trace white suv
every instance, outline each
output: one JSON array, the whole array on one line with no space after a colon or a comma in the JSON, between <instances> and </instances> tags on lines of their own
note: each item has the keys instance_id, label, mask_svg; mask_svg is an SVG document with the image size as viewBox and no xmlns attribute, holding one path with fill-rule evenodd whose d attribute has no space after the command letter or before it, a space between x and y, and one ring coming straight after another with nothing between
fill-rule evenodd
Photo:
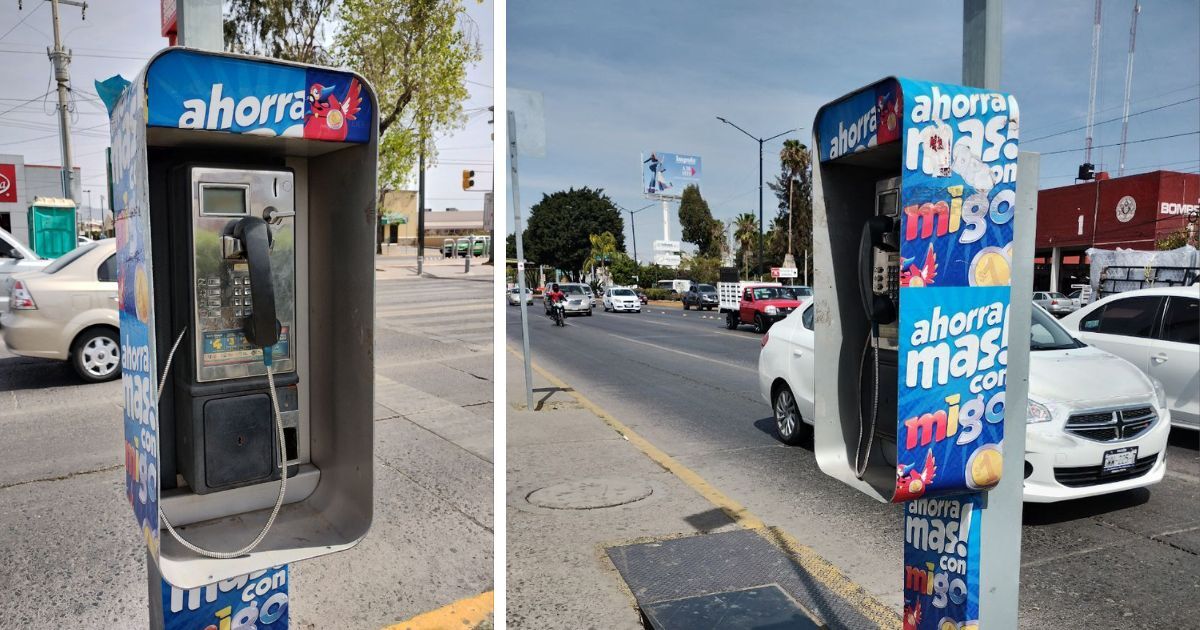
<instances>
[{"instance_id":1,"label":"white suv","mask_svg":"<svg viewBox=\"0 0 1200 630\"><path fill-rule=\"evenodd\" d=\"M1168 287L1137 290L1119 293L1094 302L1063 318L1061 322L1072 334L1089 343L1128 360L1163 387L1174 426L1200 431L1200 284L1189 287Z\"/></svg>"}]
</instances>

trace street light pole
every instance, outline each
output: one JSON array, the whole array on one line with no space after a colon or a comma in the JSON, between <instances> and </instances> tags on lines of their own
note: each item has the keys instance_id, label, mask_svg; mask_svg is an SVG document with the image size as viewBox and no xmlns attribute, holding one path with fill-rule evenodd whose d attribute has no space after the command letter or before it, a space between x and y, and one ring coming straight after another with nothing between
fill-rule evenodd
<instances>
[{"instance_id":1,"label":"street light pole","mask_svg":"<svg viewBox=\"0 0 1200 630\"><path fill-rule=\"evenodd\" d=\"M637 263L638 255L637 257L636 242L636 225L634 216L635 214L656 205L652 203L635 210L631 210L617 204L613 204L630 214L630 223L632 232L634 261Z\"/></svg>"},{"instance_id":2,"label":"street light pole","mask_svg":"<svg viewBox=\"0 0 1200 630\"><path fill-rule=\"evenodd\" d=\"M757 271L760 278L763 272L764 248L764 225L763 202L763 145L767 142L804 128L796 128L788 130L767 138L756 137L736 124L720 116L715 116L718 120L735 128L758 143L759 153L759 221L758 258Z\"/></svg>"}]
</instances>

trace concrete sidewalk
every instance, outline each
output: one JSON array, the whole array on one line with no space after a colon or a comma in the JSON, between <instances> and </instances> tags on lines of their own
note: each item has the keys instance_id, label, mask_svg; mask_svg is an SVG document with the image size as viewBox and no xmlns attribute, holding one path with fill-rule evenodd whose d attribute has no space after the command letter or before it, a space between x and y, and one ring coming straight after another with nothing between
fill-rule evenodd
<instances>
[{"instance_id":1,"label":"concrete sidewalk","mask_svg":"<svg viewBox=\"0 0 1200 630\"><path fill-rule=\"evenodd\" d=\"M842 606L851 606L861 616L898 622L898 618L810 551L792 540L780 540L781 532L764 524L747 511L557 379L540 370L534 371L535 410L526 409L522 360L510 350L506 357L507 387L507 617L510 628L643 628L637 600L610 559L611 548L638 543L659 543L702 534L754 532L771 541L804 578L823 583L823 590L839 590ZM672 576L677 580L692 579L692 574ZM828 619L831 628L842 626Z\"/></svg>"}]
</instances>

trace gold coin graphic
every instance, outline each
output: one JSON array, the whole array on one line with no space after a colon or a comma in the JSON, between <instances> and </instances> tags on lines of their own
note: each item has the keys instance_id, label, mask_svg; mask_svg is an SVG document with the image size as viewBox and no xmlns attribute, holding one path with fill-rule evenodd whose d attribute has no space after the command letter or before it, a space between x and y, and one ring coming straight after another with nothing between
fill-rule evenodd
<instances>
[{"instance_id":1,"label":"gold coin graphic","mask_svg":"<svg viewBox=\"0 0 1200 630\"><path fill-rule=\"evenodd\" d=\"M147 276L143 265L139 263L136 269L135 278L135 298L136 312L138 319L144 323L148 323L150 311L150 289Z\"/></svg>"},{"instance_id":2,"label":"gold coin graphic","mask_svg":"<svg viewBox=\"0 0 1200 630\"><path fill-rule=\"evenodd\" d=\"M344 122L344 117L341 111L334 109L327 114L327 123L330 128L334 130L340 129Z\"/></svg>"},{"instance_id":3,"label":"gold coin graphic","mask_svg":"<svg viewBox=\"0 0 1200 630\"><path fill-rule=\"evenodd\" d=\"M1002 455L997 449L985 447L975 454L970 465L970 472L972 484L976 487L989 487L995 485L1001 477L1002 465Z\"/></svg>"},{"instance_id":4,"label":"gold coin graphic","mask_svg":"<svg viewBox=\"0 0 1200 630\"><path fill-rule=\"evenodd\" d=\"M985 248L974 259L971 266L971 282L973 286L1008 286L1011 281L1011 265L1000 249L996 248Z\"/></svg>"}]
</instances>

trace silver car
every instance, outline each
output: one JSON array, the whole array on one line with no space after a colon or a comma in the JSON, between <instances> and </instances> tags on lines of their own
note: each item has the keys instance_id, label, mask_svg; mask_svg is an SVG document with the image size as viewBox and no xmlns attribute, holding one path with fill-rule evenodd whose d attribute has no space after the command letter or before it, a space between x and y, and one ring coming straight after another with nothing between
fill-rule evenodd
<instances>
[{"instance_id":1,"label":"silver car","mask_svg":"<svg viewBox=\"0 0 1200 630\"><path fill-rule=\"evenodd\" d=\"M1071 313L1079 308L1078 302L1067 297L1060 292L1048 291L1036 291L1033 295L1033 302L1056 317L1062 317Z\"/></svg>"},{"instance_id":2,"label":"silver car","mask_svg":"<svg viewBox=\"0 0 1200 630\"><path fill-rule=\"evenodd\" d=\"M565 314L583 314L588 316L592 315L593 304L592 291L589 286L579 283L559 283L560 291L566 295L564 308ZM548 298L544 298L544 304L547 315L551 313Z\"/></svg>"}]
</instances>

